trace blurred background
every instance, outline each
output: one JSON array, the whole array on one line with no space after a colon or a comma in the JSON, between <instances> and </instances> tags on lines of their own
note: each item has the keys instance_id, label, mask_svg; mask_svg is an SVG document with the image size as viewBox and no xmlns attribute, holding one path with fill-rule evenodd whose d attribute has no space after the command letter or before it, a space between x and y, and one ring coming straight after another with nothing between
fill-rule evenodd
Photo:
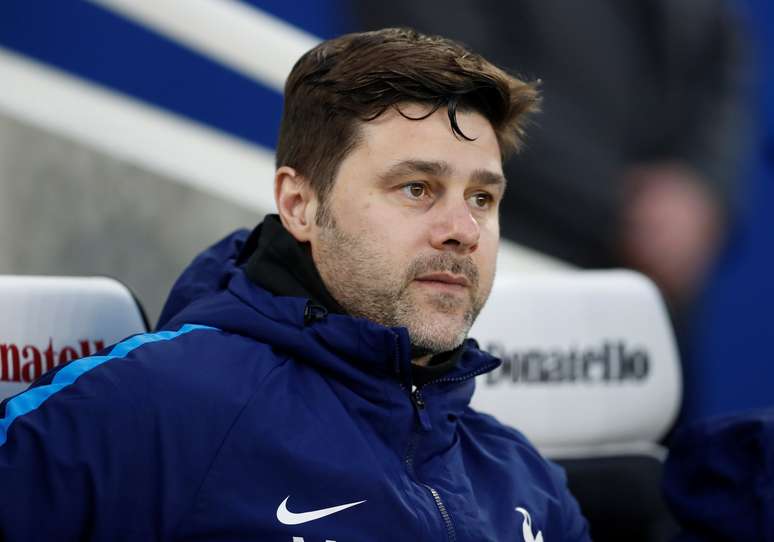
<instances>
[{"instance_id":1,"label":"blurred background","mask_svg":"<svg viewBox=\"0 0 774 542\"><path fill-rule=\"evenodd\" d=\"M774 317L774 7L765 0L595 0L445 1L243 0L3 0L0 4L0 274L102 274L117 277L134 289L154 322L176 275L201 249L238 227L251 228L272 210L273 152L281 113L283 80L297 58L320 40L345 32L402 25L455 38L524 78L542 81L543 113L534 120L523 153L506 165L510 188L501 211L502 234L507 239L500 265L515 269L631 267L647 274L659 285L669 305L681 347L685 387L682 420L774 404Z\"/></svg>"}]
</instances>

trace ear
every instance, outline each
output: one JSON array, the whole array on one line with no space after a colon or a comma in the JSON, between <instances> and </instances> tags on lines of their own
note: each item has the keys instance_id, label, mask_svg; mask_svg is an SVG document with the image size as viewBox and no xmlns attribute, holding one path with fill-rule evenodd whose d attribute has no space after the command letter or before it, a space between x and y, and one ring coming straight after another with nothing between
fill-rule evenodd
<instances>
[{"instance_id":1,"label":"ear","mask_svg":"<svg viewBox=\"0 0 774 542\"><path fill-rule=\"evenodd\" d=\"M275 200L280 218L283 225L298 241L303 242L310 241L316 210L318 204L316 196L308 180L291 167L283 166L276 171L275 178Z\"/></svg>"}]
</instances>

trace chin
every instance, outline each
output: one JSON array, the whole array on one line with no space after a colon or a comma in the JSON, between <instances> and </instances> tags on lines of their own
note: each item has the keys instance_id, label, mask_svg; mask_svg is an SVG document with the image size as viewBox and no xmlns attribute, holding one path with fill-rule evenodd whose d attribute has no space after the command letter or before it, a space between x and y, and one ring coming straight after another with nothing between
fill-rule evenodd
<instances>
[{"instance_id":1,"label":"chin","mask_svg":"<svg viewBox=\"0 0 774 542\"><path fill-rule=\"evenodd\" d=\"M447 314L427 314L421 322L415 322L406 326L413 344L437 353L452 350L461 345L467 336L470 327L463 314L452 318Z\"/></svg>"},{"instance_id":2,"label":"chin","mask_svg":"<svg viewBox=\"0 0 774 542\"><path fill-rule=\"evenodd\" d=\"M411 342L414 346L426 349L433 354L437 354L453 350L460 346L465 341L465 336L459 337L451 340L447 337L440 338L424 337L417 337L411 336Z\"/></svg>"}]
</instances>

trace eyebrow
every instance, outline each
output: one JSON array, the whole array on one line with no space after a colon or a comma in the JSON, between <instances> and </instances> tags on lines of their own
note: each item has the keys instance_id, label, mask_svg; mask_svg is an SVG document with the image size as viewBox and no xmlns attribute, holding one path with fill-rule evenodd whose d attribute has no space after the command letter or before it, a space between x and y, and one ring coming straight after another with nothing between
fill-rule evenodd
<instances>
[{"instance_id":1,"label":"eyebrow","mask_svg":"<svg viewBox=\"0 0 774 542\"><path fill-rule=\"evenodd\" d=\"M380 177L385 180L389 180L418 173L438 177L447 176L451 174L452 170L448 163L441 161L431 161L410 159L401 161L393 165L385 172Z\"/></svg>"},{"instance_id":2,"label":"eyebrow","mask_svg":"<svg viewBox=\"0 0 774 542\"><path fill-rule=\"evenodd\" d=\"M436 177L452 176L453 169L447 162L441 161L432 161L413 159L401 161L390 167L387 171L380 175L380 178L385 181L391 180L397 177L401 177L419 173ZM471 172L470 180L483 185L502 185L504 189L508 181L502 174L484 169L478 169Z\"/></svg>"},{"instance_id":3,"label":"eyebrow","mask_svg":"<svg viewBox=\"0 0 774 542\"><path fill-rule=\"evenodd\" d=\"M507 178L503 175L489 170L477 169L471 175L471 180L483 185L501 185L504 190L507 185Z\"/></svg>"}]
</instances>

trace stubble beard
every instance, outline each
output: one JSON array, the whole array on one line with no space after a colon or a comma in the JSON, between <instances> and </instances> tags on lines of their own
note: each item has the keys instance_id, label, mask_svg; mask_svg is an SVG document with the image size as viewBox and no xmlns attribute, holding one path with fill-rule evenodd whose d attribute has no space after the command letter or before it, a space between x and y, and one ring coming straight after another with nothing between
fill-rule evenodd
<instances>
[{"instance_id":1,"label":"stubble beard","mask_svg":"<svg viewBox=\"0 0 774 542\"><path fill-rule=\"evenodd\" d=\"M416 257L405 270L394 269L379 250L377 242L371 241L365 236L350 235L338 228L331 215L322 224L320 240L315 255L315 262L326 286L331 294L347 313L372 321L387 327L407 327L412 346L434 353L446 352L459 346L464 340L488 296L489 288L481 289L478 269L469 256L461 256L448 252ZM429 293L421 291L413 281L416 277L435 272L448 272L467 277L469 284L466 297L447 293Z\"/></svg>"}]
</instances>

